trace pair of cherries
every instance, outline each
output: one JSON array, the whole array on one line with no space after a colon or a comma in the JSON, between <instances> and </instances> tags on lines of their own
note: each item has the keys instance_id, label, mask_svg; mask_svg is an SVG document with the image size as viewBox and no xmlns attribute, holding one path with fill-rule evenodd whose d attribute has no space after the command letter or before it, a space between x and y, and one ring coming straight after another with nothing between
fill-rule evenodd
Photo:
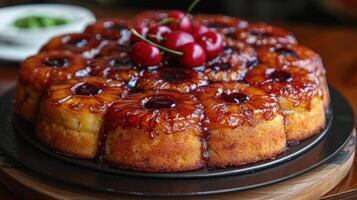
<instances>
[{"instance_id":1,"label":"pair of cherries","mask_svg":"<svg viewBox=\"0 0 357 200\"><path fill-rule=\"evenodd\" d=\"M145 41L141 38L133 35L131 41L134 44L131 50L131 58L133 62L143 67L159 65L163 59L162 50L168 53L176 54L179 62L185 67L191 68L201 66L208 60L215 58L219 55L223 48L223 39L220 34L202 25L192 23L190 16L180 11L173 11L168 13L167 22L166 24L158 24L150 27L137 27L135 30L143 37L152 42L151 44Z\"/></svg>"}]
</instances>

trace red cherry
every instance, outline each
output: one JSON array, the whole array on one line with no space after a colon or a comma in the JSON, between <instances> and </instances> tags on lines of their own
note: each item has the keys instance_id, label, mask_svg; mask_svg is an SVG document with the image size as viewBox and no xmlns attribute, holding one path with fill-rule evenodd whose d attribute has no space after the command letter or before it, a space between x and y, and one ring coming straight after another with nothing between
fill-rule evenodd
<instances>
[{"instance_id":1,"label":"red cherry","mask_svg":"<svg viewBox=\"0 0 357 200\"><path fill-rule=\"evenodd\" d=\"M167 34L173 31L167 26L163 25L156 25L152 27L151 27L148 32L147 35L150 40L156 43L161 43L161 42L166 35Z\"/></svg>"},{"instance_id":2,"label":"red cherry","mask_svg":"<svg viewBox=\"0 0 357 200\"><path fill-rule=\"evenodd\" d=\"M212 59L218 56L223 49L223 37L218 33L213 31L209 31L203 34L198 42L203 48L204 49L208 59Z\"/></svg>"},{"instance_id":3,"label":"red cherry","mask_svg":"<svg viewBox=\"0 0 357 200\"><path fill-rule=\"evenodd\" d=\"M173 31L175 32L168 33L166 36L165 46L170 49L177 50L182 46L186 44L194 42L194 39L192 35L186 32L180 31Z\"/></svg>"},{"instance_id":4,"label":"red cherry","mask_svg":"<svg viewBox=\"0 0 357 200\"><path fill-rule=\"evenodd\" d=\"M145 26L139 26L134 29L141 35L141 36L146 37L147 33L149 29ZM131 39L131 44L136 44L134 43L138 42L143 40L138 37L132 34Z\"/></svg>"},{"instance_id":5,"label":"red cherry","mask_svg":"<svg viewBox=\"0 0 357 200\"><path fill-rule=\"evenodd\" d=\"M171 18L176 19L175 22L170 22L168 25L174 30L178 30L187 31L187 32L191 31L192 27L192 22L189 15L188 15L181 11L172 11L168 13L168 18Z\"/></svg>"},{"instance_id":6,"label":"red cherry","mask_svg":"<svg viewBox=\"0 0 357 200\"><path fill-rule=\"evenodd\" d=\"M186 67L191 68L201 66L205 63L206 59L206 55L203 48L198 44L193 42L185 45L180 48L180 51L183 52L183 55L178 58L181 64Z\"/></svg>"},{"instance_id":7,"label":"red cherry","mask_svg":"<svg viewBox=\"0 0 357 200\"><path fill-rule=\"evenodd\" d=\"M162 59L162 55L160 51L157 47L151 45L143 41L142 41L135 43L135 44L131 49L131 58L134 63L140 66L145 66L143 67L159 65L161 63Z\"/></svg>"},{"instance_id":8,"label":"red cherry","mask_svg":"<svg viewBox=\"0 0 357 200\"><path fill-rule=\"evenodd\" d=\"M201 35L209 31L209 28L203 25L195 24L192 29L192 33L193 37L197 40L201 37Z\"/></svg>"}]
</instances>

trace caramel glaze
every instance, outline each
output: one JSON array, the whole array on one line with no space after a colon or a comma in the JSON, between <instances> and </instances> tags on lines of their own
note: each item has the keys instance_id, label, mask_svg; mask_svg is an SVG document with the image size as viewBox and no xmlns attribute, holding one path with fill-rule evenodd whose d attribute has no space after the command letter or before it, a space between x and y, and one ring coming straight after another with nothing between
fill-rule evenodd
<instances>
[{"instance_id":1,"label":"caramel glaze","mask_svg":"<svg viewBox=\"0 0 357 200\"><path fill-rule=\"evenodd\" d=\"M100 20L86 28L85 33L63 35L53 38L42 49L39 55L31 57L24 61L20 74L20 81L40 88L51 83L50 79L61 81L72 78L75 76L84 78L70 80L61 85L55 85L49 89L47 95L52 95L54 104L59 105L67 104L69 108L75 110L88 109L93 113L104 112L104 122L98 142L98 157L100 161L105 150L104 146L108 132L118 127L143 129L151 139L160 132L170 134L184 130L192 125L198 125L202 128L197 133L201 137L202 149L202 159L207 161L209 157L207 149L211 129L222 128L233 128L244 124L255 126L262 120L271 120L280 112L277 98L281 95L293 101L296 107L302 104L309 110L312 97L321 96L318 79L315 74L323 74L324 70L319 56L311 50L297 44L294 35L283 29L263 24L249 24L245 21L233 17L200 15L193 18L194 22L203 24L222 33L225 38L225 46L220 56L209 61L204 66L191 70L180 67L167 67L172 65L173 60L165 60L163 65L154 70L146 69L139 72L130 61L129 56L131 34L128 28L140 25L146 26L167 17L166 11L149 11L140 14L130 21L111 19ZM138 87L132 87L129 96L122 80L131 87L131 81L139 79ZM88 62L83 58L90 58Z\"/></svg>"},{"instance_id":2,"label":"caramel glaze","mask_svg":"<svg viewBox=\"0 0 357 200\"><path fill-rule=\"evenodd\" d=\"M69 109L74 110L79 112L84 110L88 111L92 114L104 114L107 108L116 100L126 96L127 94L127 88L125 87L123 82L114 81L103 78L95 77L86 77L79 79L73 79L61 84L52 85L48 90L46 95L49 96L54 106L61 106L65 105ZM97 156L100 161L103 150L104 146L105 136L104 130L102 127L100 133L98 140L98 151Z\"/></svg>"},{"instance_id":3,"label":"caramel glaze","mask_svg":"<svg viewBox=\"0 0 357 200\"><path fill-rule=\"evenodd\" d=\"M154 23L159 21L165 18L167 18L167 15L168 11L162 10L148 10L150 11L145 11L140 13L134 17L130 21L130 23L133 27L138 26L149 26Z\"/></svg>"},{"instance_id":4,"label":"caramel glaze","mask_svg":"<svg viewBox=\"0 0 357 200\"><path fill-rule=\"evenodd\" d=\"M38 55L32 56L23 61L21 65L20 76L20 82L25 85L27 85L42 93L48 88L50 84L67 80L73 78L77 72L85 68L86 64L86 60L77 54L73 53L69 51L53 51L49 52L43 52Z\"/></svg>"},{"instance_id":5,"label":"caramel glaze","mask_svg":"<svg viewBox=\"0 0 357 200\"><path fill-rule=\"evenodd\" d=\"M234 128L240 125L247 124L253 126L259 123L260 120L269 120L275 117L278 110L278 106L277 99L273 96L260 89L256 88L244 83L230 82L224 83L216 83L200 88L194 93L204 106L207 118L204 125L210 129L223 128Z\"/></svg>"},{"instance_id":6,"label":"caramel glaze","mask_svg":"<svg viewBox=\"0 0 357 200\"><path fill-rule=\"evenodd\" d=\"M272 66L288 66L292 65L306 70L319 76L325 73L320 56L310 49L302 45L296 44L280 44L276 45L271 45L263 46L258 49L258 57L261 63Z\"/></svg>"},{"instance_id":7,"label":"caramel glaze","mask_svg":"<svg viewBox=\"0 0 357 200\"><path fill-rule=\"evenodd\" d=\"M42 53L43 51L64 50L68 50L75 53L81 54L86 58L92 58L98 54L103 46L108 43L108 41L94 35L85 33L75 33L71 34L67 34L58 36L53 38L44 45L41 49Z\"/></svg>"},{"instance_id":8,"label":"caramel glaze","mask_svg":"<svg viewBox=\"0 0 357 200\"><path fill-rule=\"evenodd\" d=\"M127 95L127 90L125 87L123 82L115 81L97 77L86 77L84 78L76 79L72 79L67 81L63 83L51 85L51 86L48 90L46 95L51 97L50 99L53 104L58 106L65 105L69 108L77 111L86 110L94 114L99 113L103 113L106 109L113 101L123 97Z\"/></svg>"},{"instance_id":9,"label":"caramel glaze","mask_svg":"<svg viewBox=\"0 0 357 200\"><path fill-rule=\"evenodd\" d=\"M162 133L171 134L177 132L183 131L192 126L193 125L201 125L204 115L202 106L194 95L190 94L177 92L172 90L161 90L157 91L150 90L139 93L135 93L131 94L126 97L115 102L110 106L105 115L104 133L106 133L114 129L119 126L122 128L134 128L141 129L147 133L148 133L150 138L154 138L157 134ZM204 159L206 156L206 150L207 146L205 137L206 135L203 128L201 126L201 130L197 130L197 134L202 137L202 153Z\"/></svg>"},{"instance_id":10,"label":"caramel glaze","mask_svg":"<svg viewBox=\"0 0 357 200\"><path fill-rule=\"evenodd\" d=\"M209 28L214 29L224 34L229 34L234 32L240 29L246 28L248 26L248 22L244 20L238 18L225 16L221 15L198 15L194 17L194 21L196 21L196 23L202 24L208 27Z\"/></svg>"},{"instance_id":11,"label":"caramel glaze","mask_svg":"<svg viewBox=\"0 0 357 200\"><path fill-rule=\"evenodd\" d=\"M148 70L144 71L142 77L139 78L138 83L138 87L144 90L148 90L151 89L156 90L169 89L174 90L185 93L190 92L196 89L201 86L208 84L207 78L202 72L198 72L193 70L185 69L181 67L171 67L165 66L155 70Z\"/></svg>"},{"instance_id":12,"label":"caramel glaze","mask_svg":"<svg viewBox=\"0 0 357 200\"><path fill-rule=\"evenodd\" d=\"M86 28L84 32L96 35L100 35L103 38L107 39L111 41L115 41L117 44L126 46L129 45L130 41L131 33L129 26L129 22L126 21L121 19L101 19L90 25Z\"/></svg>"},{"instance_id":13,"label":"caramel glaze","mask_svg":"<svg viewBox=\"0 0 357 200\"><path fill-rule=\"evenodd\" d=\"M261 23L253 23L248 25L248 27L241 29L240 29L235 32L226 36L233 41L241 41L254 46L271 45L275 45L281 43L285 44L286 43L293 44L297 42L294 36L289 32L281 28L273 26L271 26Z\"/></svg>"},{"instance_id":14,"label":"caramel glaze","mask_svg":"<svg viewBox=\"0 0 357 200\"><path fill-rule=\"evenodd\" d=\"M209 61L208 62L206 68L207 68L204 72L208 79L213 82L224 81L226 82L231 81L237 81L242 80L248 68L253 66L257 60L257 54L255 50L250 46L246 44L238 42L238 43L227 44L222 52L220 56Z\"/></svg>"},{"instance_id":15,"label":"caramel glaze","mask_svg":"<svg viewBox=\"0 0 357 200\"><path fill-rule=\"evenodd\" d=\"M311 99L317 96L320 97L322 96L322 92L319 86L319 79L313 74L304 69L298 67L292 66L276 67L272 67L265 65L260 65L247 72L245 79L245 81L254 86L260 88L269 93L276 95L277 97L282 96L287 98L292 101L294 106L302 106L309 110L311 109Z\"/></svg>"},{"instance_id":16,"label":"caramel glaze","mask_svg":"<svg viewBox=\"0 0 357 200\"><path fill-rule=\"evenodd\" d=\"M108 78L113 79L119 81L129 82L131 80L139 76L139 72L130 60L127 53L119 53L117 54L113 54L109 56L105 56L92 59L89 61L87 66L84 70L84 76L96 76Z\"/></svg>"}]
</instances>

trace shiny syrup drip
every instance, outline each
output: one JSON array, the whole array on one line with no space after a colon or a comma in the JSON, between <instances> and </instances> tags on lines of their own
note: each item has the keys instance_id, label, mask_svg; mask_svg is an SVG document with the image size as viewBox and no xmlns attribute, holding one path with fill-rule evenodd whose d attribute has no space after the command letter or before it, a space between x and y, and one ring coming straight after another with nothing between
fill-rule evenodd
<instances>
[{"instance_id":1,"label":"shiny syrup drip","mask_svg":"<svg viewBox=\"0 0 357 200\"><path fill-rule=\"evenodd\" d=\"M189 78L188 74L184 71L180 70L171 70L167 71L162 71L160 72L160 76L164 81L171 82L181 82L187 80Z\"/></svg>"},{"instance_id":2,"label":"shiny syrup drip","mask_svg":"<svg viewBox=\"0 0 357 200\"><path fill-rule=\"evenodd\" d=\"M51 67L57 68L61 68L68 67L69 63L69 60L65 58L46 58L44 62L45 65Z\"/></svg>"},{"instance_id":3,"label":"shiny syrup drip","mask_svg":"<svg viewBox=\"0 0 357 200\"><path fill-rule=\"evenodd\" d=\"M201 154L202 159L205 163L206 164L209 159L210 155L209 156L208 145L210 134L209 129L202 124L201 125L203 131L200 142L201 142L202 156Z\"/></svg>"},{"instance_id":4,"label":"shiny syrup drip","mask_svg":"<svg viewBox=\"0 0 357 200\"><path fill-rule=\"evenodd\" d=\"M85 84L82 84L78 86L74 89L74 93L77 95L89 96L93 96L101 93L102 91L103 90L99 87L95 85L87 83L83 83Z\"/></svg>"},{"instance_id":5,"label":"shiny syrup drip","mask_svg":"<svg viewBox=\"0 0 357 200\"><path fill-rule=\"evenodd\" d=\"M143 103L143 107L147 109L169 109L174 108L176 107L176 103L173 101L172 100L160 97L155 97L151 98Z\"/></svg>"},{"instance_id":6,"label":"shiny syrup drip","mask_svg":"<svg viewBox=\"0 0 357 200\"><path fill-rule=\"evenodd\" d=\"M274 52L284 56L296 57L298 56L296 52L293 50L287 48L281 47L280 48L276 48L275 47Z\"/></svg>"},{"instance_id":7,"label":"shiny syrup drip","mask_svg":"<svg viewBox=\"0 0 357 200\"><path fill-rule=\"evenodd\" d=\"M238 92L235 92L230 94L224 93L222 93L221 97L222 97L224 101L231 103L243 103L249 100L249 97L246 95L242 93Z\"/></svg>"},{"instance_id":8,"label":"shiny syrup drip","mask_svg":"<svg viewBox=\"0 0 357 200\"><path fill-rule=\"evenodd\" d=\"M270 77L279 82L290 82L292 81L292 77L291 74L285 71L279 70L275 70L274 72L270 74Z\"/></svg>"}]
</instances>

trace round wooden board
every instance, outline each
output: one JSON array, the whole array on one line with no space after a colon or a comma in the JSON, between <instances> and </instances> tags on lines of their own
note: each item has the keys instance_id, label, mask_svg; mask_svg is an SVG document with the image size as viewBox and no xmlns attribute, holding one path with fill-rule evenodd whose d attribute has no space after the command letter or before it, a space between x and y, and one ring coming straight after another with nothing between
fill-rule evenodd
<instances>
[{"instance_id":1,"label":"round wooden board","mask_svg":"<svg viewBox=\"0 0 357 200\"><path fill-rule=\"evenodd\" d=\"M355 129L353 135L346 147L338 153L334 159L323 165L315 169L297 177L271 185L241 192L234 192L215 195L203 196L179 197L176 199L198 200L213 200L266 199L299 199L303 200L318 199L338 184L347 174L352 165L354 158L356 142ZM39 178L7 159L5 155L0 155L0 179L3 183L6 186L16 194L25 199L47 199L70 200L89 200L110 199L125 200L144 199L151 200L164 198L152 197L142 197L118 195L109 193L100 193L93 191L88 191L70 187L49 181L45 180ZM171 196L170 199L175 199Z\"/></svg>"}]
</instances>

